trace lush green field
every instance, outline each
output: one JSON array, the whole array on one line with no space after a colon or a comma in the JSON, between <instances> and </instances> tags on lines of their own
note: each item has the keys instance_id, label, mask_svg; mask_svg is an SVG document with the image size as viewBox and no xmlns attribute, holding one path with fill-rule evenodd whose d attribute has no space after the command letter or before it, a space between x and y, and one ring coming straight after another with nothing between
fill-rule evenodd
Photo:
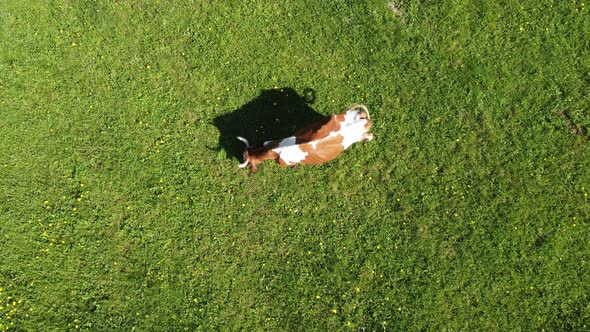
<instances>
[{"instance_id":1,"label":"lush green field","mask_svg":"<svg viewBox=\"0 0 590 332\"><path fill-rule=\"evenodd\" d=\"M588 136L574 135L556 109L567 110L578 128L590 126L590 4L582 0L477 0L323 1L36 1L0 0L0 331L159 331L266 330L270 331L541 330L589 330L590 326L590 154ZM284 169L269 161L254 176L237 167L240 144L232 135L243 132L254 142L344 108L353 102L366 103L374 121L375 141L355 145L330 164Z\"/></svg>"}]
</instances>

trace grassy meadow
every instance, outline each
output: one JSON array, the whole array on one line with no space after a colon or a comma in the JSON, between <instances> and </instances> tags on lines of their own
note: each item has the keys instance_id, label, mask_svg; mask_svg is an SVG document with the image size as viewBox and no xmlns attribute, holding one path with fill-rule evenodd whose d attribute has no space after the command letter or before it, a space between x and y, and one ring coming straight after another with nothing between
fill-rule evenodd
<instances>
[{"instance_id":1,"label":"grassy meadow","mask_svg":"<svg viewBox=\"0 0 590 332\"><path fill-rule=\"evenodd\" d=\"M590 329L590 143L581 130L590 126L590 3L585 0L398 0L260 1L0 0L0 331L531 331L580 331ZM244 147L231 136L243 130L260 140L279 129L291 129L318 116L341 112L352 102L365 103L371 111L375 141L355 145L327 164L284 169L272 162L263 163L255 176L237 166L236 150ZM569 112L570 122L556 113L559 109Z\"/></svg>"}]
</instances>

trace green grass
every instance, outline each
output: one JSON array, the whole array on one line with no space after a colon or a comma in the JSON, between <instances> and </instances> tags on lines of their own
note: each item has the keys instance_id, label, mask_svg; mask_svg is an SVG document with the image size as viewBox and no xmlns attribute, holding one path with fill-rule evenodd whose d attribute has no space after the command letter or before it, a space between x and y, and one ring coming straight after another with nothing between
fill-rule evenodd
<instances>
[{"instance_id":1,"label":"green grass","mask_svg":"<svg viewBox=\"0 0 590 332\"><path fill-rule=\"evenodd\" d=\"M590 154L588 138L573 135L554 110L567 109L576 125L590 127L590 4L582 0L435 1L399 0L400 17L383 1L84 1L7 1L0 3L0 331L135 331L288 330L317 331L490 330L586 330L590 328ZM352 102L365 103L371 111L375 141L355 145L331 163L287 169L265 162L254 177L237 167L238 160L220 146L222 131L214 120L240 110L269 89L315 90L315 102L308 107L323 115L340 112Z\"/></svg>"}]
</instances>

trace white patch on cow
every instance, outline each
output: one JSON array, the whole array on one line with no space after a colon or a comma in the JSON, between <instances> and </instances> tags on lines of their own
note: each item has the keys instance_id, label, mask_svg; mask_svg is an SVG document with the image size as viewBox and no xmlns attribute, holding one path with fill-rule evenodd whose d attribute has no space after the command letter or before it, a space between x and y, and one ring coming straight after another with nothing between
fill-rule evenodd
<instances>
[{"instance_id":1,"label":"white patch on cow","mask_svg":"<svg viewBox=\"0 0 590 332\"><path fill-rule=\"evenodd\" d=\"M263 143L263 147L264 145L265 147L272 143L274 141L271 140L270 141L266 141Z\"/></svg>"},{"instance_id":2,"label":"white patch on cow","mask_svg":"<svg viewBox=\"0 0 590 332\"><path fill-rule=\"evenodd\" d=\"M343 136L342 146L345 150L352 144L363 140L363 135L368 131L364 128L368 121L366 119L362 119L355 122L350 125L340 128L339 134Z\"/></svg>"},{"instance_id":3,"label":"white patch on cow","mask_svg":"<svg viewBox=\"0 0 590 332\"><path fill-rule=\"evenodd\" d=\"M309 143L312 145L312 146L314 150L315 150L318 143L318 140L316 140Z\"/></svg>"},{"instance_id":4,"label":"white patch on cow","mask_svg":"<svg viewBox=\"0 0 590 332\"><path fill-rule=\"evenodd\" d=\"M280 141L278 147L286 147L295 145L296 141L296 137L295 136L291 136L286 138L285 138Z\"/></svg>"},{"instance_id":5,"label":"white patch on cow","mask_svg":"<svg viewBox=\"0 0 590 332\"><path fill-rule=\"evenodd\" d=\"M302 151L299 145L289 145L291 146L280 147L272 150L278 153L281 159L288 165L293 165L299 163L307 157L308 153Z\"/></svg>"}]
</instances>

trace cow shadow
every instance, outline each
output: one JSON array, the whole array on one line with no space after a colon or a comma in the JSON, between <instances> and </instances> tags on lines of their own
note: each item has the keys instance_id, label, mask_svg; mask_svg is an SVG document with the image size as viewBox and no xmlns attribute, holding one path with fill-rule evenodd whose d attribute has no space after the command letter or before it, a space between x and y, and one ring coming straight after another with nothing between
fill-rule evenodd
<instances>
[{"instance_id":1,"label":"cow shadow","mask_svg":"<svg viewBox=\"0 0 590 332\"><path fill-rule=\"evenodd\" d=\"M212 123L217 127L220 133L218 149L225 149L228 159L236 158L241 163L245 145L235 137L240 136L246 138L253 147L262 145L265 141L287 137L291 135L298 129L312 122L325 118L325 116L317 112L310 106L315 100L315 91L311 89L304 90L302 95L298 94L293 88L276 88L278 89L263 90L259 96L237 109L226 114L216 117Z\"/></svg>"}]
</instances>

